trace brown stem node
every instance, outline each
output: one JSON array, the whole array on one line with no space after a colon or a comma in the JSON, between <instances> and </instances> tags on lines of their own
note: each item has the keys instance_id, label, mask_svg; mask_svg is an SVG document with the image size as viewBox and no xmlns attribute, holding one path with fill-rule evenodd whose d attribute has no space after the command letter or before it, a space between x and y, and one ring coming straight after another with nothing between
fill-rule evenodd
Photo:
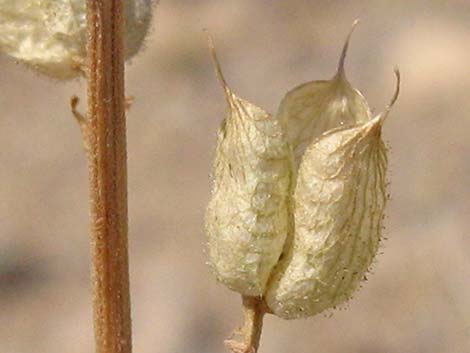
<instances>
[{"instance_id":1,"label":"brown stem node","mask_svg":"<svg viewBox=\"0 0 470 353\"><path fill-rule=\"evenodd\" d=\"M90 135L88 121L86 117L78 110L79 98L76 96L72 96L70 100L70 106L72 114L77 122L80 128L82 136L83 142L83 146L86 152L89 153L90 149L90 141L89 143Z\"/></svg>"}]
</instances>

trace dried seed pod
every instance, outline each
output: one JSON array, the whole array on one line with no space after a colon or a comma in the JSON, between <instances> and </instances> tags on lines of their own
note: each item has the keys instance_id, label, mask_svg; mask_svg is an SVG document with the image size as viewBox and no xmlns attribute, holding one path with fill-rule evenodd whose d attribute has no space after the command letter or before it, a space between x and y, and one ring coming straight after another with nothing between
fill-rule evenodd
<instances>
[{"instance_id":1,"label":"dried seed pod","mask_svg":"<svg viewBox=\"0 0 470 353\"><path fill-rule=\"evenodd\" d=\"M337 128L324 134L310 144L302 159L293 198L295 229L293 244L275 272L266 294L267 304L276 315L286 319L290 319L310 316L337 305L350 298L367 271L377 251L381 233L383 215L386 198L386 185L385 176L387 165L386 149L381 139L382 124L398 95L399 87L399 76L397 71L397 89L391 103L384 113L369 121L347 128ZM368 119L367 115L363 117L353 117L360 122Z\"/></svg>"},{"instance_id":2,"label":"dried seed pod","mask_svg":"<svg viewBox=\"0 0 470 353\"><path fill-rule=\"evenodd\" d=\"M364 123L370 120L370 112L368 104L360 92L352 87L345 77L344 63L351 35L358 22L356 19L346 41L341 54L337 72L331 80L312 81L303 84L288 92L281 102L277 114L277 118L281 123L290 144L293 148L297 167L308 144L325 132L338 127L350 127L360 123Z\"/></svg>"},{"instance_id":3,"label":"dried seed pod","mask_svg":"<svg viewBox=\"0 0 470 353\"><path fill-rule=\"evenodd\" d=\"M213 172L214 176L213 194L206 213L206 229L209 240L208 245L211 265L219 281L236 291L249 296L262 296L269 276L281 253L287 232L287 200L290 182L290 172L291 162L289 149L280 126L276 120L262 109L236 96L227 86L220 71L213 47L211 43L212 53L219 77L224 89L228 106L228 113L219 131Z\"/></svg>"},{"instance_id":4,"label":"dried seed pod","mask_svg":"<svg viewBox=\"0 0 470 353\"><path fill-rule=\"evenodd\" d=\"M51 77L59 79L70 79L83 74L83 66L86 56L86 11L85 0L0 0L0 51L5 53L32 68ZM152 0L124 0L124 7L125 14L124 23L124 51L127 59L137 53L148 30L151 18Z\"/></svg>"}]
</instances>

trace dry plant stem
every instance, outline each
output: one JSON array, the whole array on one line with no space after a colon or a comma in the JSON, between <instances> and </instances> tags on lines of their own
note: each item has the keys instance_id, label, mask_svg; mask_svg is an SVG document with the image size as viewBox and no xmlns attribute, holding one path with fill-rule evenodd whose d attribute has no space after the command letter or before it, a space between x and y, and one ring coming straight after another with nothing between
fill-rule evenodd
<instances>
[{"instance_id":1,"label":"dry plant stem","mask_svg":"<svg viewBox=\"0 0 470 353\"><path fill-rule=\"evenodd\" d=\"M88 149L90 182L91 219L92 275L94 320L94 327L97 353L132 353L129 285L127 225L127 166L124 85L123 36L123 6L121 0L87 0L88 56L88 110L85 136Z\"/></svg>"},{"instance_id":2,"label":"dry plant stem","mask_svg":"<svg viewBox=\"0 0 470 353\"><path fill-rule=\"evenodd\" d=\"M256 297L242 296L243 306L243 310L244 322L243 327L239 329L239 331L235 333L242 340L240 341L233 339L225 341L226 346L230 349L232 353L257 353L262 332L263 318L266 312L265 308L265 304L262 298Z\"/></svg>"}]
</instances>

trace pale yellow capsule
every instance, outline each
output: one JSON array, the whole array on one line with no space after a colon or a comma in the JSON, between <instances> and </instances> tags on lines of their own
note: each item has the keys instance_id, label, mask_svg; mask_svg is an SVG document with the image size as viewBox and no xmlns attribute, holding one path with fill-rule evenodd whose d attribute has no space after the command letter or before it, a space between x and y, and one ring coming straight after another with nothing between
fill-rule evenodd
<instances>
[{"instance_id":1,"label":"pale yellow capsule","mask_svg":"<svg viewBox=\"0 0 470 353\"><path fill-rule=\"evenodd\" d=\"M399 76L397 71L397 89L391 103L384 112L375 118L352 127L334 129L323 134L309 145L302 159L293 198L293 212L295 224L295 232L291 247L277 268L266 294L267 304L276 315L286 319L312 316L326 309L334 307L350 298L364 276L376 254L381 234L382 222L386 200L386 178L387 160L386 149L381 138L381 130L383 122L398 95ZM368 115L358 118L353 116L358 122L368 119Z\"/></svg>"},{"instance_id":2,"label":"pale yellow capsule","mask_svg":"<svg viewBox=\"0 0 470 353\"><path fill-rule=\"evenodd\" d=\"M287 233L287 221L288 217L287 202L290 183L291 167L290 152L279 123L264 110L238 97L228 88L222 75L212 46L213 57L219 77L223 85L228 105L228 113L219 131L213 173L214 181L212 198L207 209L206 218L210 264L219 281L230 288L244 295L255 296L263 295L269 277L281 253Z\"/></svg>"}]
</instances>

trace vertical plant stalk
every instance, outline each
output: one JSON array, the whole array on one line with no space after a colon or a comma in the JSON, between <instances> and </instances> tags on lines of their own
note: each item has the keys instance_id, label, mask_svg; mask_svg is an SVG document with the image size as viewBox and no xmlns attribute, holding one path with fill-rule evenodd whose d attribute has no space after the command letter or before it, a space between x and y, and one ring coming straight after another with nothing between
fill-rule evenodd
<instances>
[{"instance_id":1,"label":"vertical plant stalk","mask_svg":"<svg viewBox=\"0 0 470 353\"><path fill-rule=\"evenodd\" d=\"M132 353L128 259L127 188L127 165L124 84L123 33L123 2L119 0L87 0L88 64L87 76L88 80L88 120L86 129L89 164L91 216L91 245L94 324L96 347L96 353Z\"/></svg>"},{"instance_id":2,"label":"vertical plant stalk","mask_svg":"<svg viewBox=\"0 0 470 353\"><path fill-rule=\"evenodd\" d=\"M242 296L243 308L243 317L244 321L243 326L234 334L239 336L240 340L234 339L226 340L225 343L232 353L256 353L259 347L262 330L264 314L266 313L264 302L262 298L256 297Z\"/></svg>"}]
</instances>

